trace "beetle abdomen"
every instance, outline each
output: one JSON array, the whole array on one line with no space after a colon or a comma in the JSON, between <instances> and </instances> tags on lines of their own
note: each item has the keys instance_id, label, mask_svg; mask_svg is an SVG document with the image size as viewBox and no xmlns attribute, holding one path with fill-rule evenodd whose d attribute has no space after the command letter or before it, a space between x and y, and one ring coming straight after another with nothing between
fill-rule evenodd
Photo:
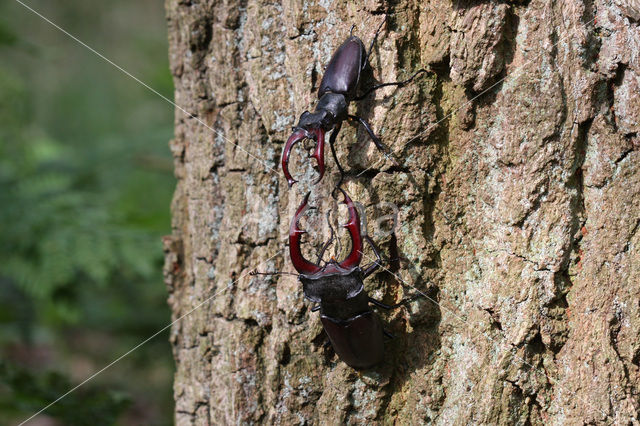
<instances>
[{"instance_id":1,"label":"beetle abdomen","mask_svg":"<svg viewBox=\"0 0 640 426\"><path fill-rule=\"evenodd\" d=\"M328 92L343 94L349 100L355 97L359 82L361 70L365 67L363 61L366 61L366 49L359 37L351 36L340 46L332 57L326 69L318 91L318 98Z\"/></svg>"},{"instance_id":2,"label":"beetle abdomen","mask_svg":"<svg viewBox=\"0 0 640 426\"><path fill-rule=\"evenodd\" d=\"M383 334L383 330L377 317L371 310L362 314L356 316L348 320L336 320L325 315L321 315L321 321L335 351L339 358L351 367L363 369L368 368L382 361L384 355Z\"/></svg>"}]
</instances>

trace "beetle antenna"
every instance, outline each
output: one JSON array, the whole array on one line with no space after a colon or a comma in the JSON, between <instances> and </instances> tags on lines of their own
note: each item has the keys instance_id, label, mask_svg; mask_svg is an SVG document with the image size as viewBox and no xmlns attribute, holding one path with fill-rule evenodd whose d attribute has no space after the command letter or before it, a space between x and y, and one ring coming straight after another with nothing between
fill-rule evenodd
<instances>
[{"instance_id":1,"label":"beetle antenna","mask_svg":"<svg viewBox=\"0 0 640 426\"><path fill-rule=\"evenodd\" d=\"M354 28L355 28L355 24L352 24L351 28L350 29L350 37L352 36Z\"/></svg>"},{"instance_id":2,"label":"beetle antenna","mask_svg":"<svg viewBox=\"0 0 640 426\"><path fill-rule=\"evenodd\" d=\"M257 270L253 270L248 274L251 276L263 275L267 276L276 275L292 275L297 276L299 275L294 273L288 272L260 272L256 269Z\"/></svg>"},{"instance_id":3,"label":"beetle antenna","mask_svg":"<svg viewBox=\"0 0 640 426\"><path fill-rule=\"evenodd\" d=\"M331 195L334 200L338 200L338 196L336 191L341 191L343 190L341 186L344 181L345 174L343 169L338 165L338 166L340 170L340 178L334 187L331 193ZM333 144L331 147L332 147L333 150Z\"/></svg>"}]
</instances>

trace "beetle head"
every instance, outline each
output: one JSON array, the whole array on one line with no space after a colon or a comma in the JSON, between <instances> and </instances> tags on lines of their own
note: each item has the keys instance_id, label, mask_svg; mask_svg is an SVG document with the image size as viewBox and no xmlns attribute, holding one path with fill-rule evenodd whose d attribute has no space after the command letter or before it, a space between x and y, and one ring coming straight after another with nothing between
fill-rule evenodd
<instances>
[{"instance_id":1,"label":"beetle head","mask_svg":"<svg viewBox=\"0 0 640 426\"><path fill-rule=\"evenodd\" d=\"M316 128L321 128L327 130L332 126L333 122L333 117L327 110L322 109L316 111L312 113L308 111L303 112L300 117L298 124L295 128L305 129L308 130Z\"/></svg>"}]
</instances>

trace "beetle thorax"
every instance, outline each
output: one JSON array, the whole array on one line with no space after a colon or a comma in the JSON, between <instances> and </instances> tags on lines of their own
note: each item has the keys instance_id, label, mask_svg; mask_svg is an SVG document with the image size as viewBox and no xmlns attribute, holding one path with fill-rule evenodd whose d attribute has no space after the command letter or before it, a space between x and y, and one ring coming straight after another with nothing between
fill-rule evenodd
<instances>
[{"instance_id":1,"label":"beetle thorax","mask_svg":"<svg viewBox=\"0 0 640 426\"><path fill-rule=\"evenodd\" d=\"M344 95L339 93L327 92L321 96L316 107L316 112L325 111L329 113L333 117L333 121L332 125L339 121L344 121L347 117L348 104Z\"/></svg>"}]
</instances>

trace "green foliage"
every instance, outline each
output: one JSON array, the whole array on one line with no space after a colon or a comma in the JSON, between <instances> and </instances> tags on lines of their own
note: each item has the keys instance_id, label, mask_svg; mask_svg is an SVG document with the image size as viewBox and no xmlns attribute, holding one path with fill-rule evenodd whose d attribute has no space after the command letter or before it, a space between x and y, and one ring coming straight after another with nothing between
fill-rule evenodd
<instances>
[{"instance_id":1,"label":"green foliage","mask_svg":"<svg viewBox=\"0 0 640 426\"><path fill-rule=\"evenodd\" d=\"M0 208L0 254L3 259L3 276L12 280L31 296L48 305L47 310L59 320L73 323L79 320L79 306L69 303L80 286L107 286L115 277L133 282L151 278L157 271L160 232L153 228L162 222L155 214L139 210L134 194L148 190L149 178L145 181L144 172L117 167L117 171L103 165L106 160L115 166L120 164L117 153L81 153L45 135L34 135L25 117L31 114L11 109L15 101L25 97L25 92L16 81L15 76L7 76L0 76L0 109L6 129L0 137Z\"/></svg>"},{"instance_id":2,"label":"green foliage","mask_svg":"<svg viewBox=\"0 0 640 426\"><path fill-rule=\"evenodd\" d=\"M172 137L173 109L75 43L56 33L39 34L45 24L37 18L27 24L18 21L34 17L15 5L0 4L0 260L0 376L0 412L9 413L11 421L26 418L77 384L67 377L80 365L85 365L91 374L171 322L161 272L162 259L161 236L170 232L169 204L174 184L167 141ZM164 335L138 350L87 385L46 411L63 424L114 424L129 405L155 410L140 423L171 423L171 353ZM120 64L143 64L138 76L171 97L171 79L166 61L165 32L133 26L144 38L136 39L121 31L106 32L121 49ZM96 20L107 19L114 9L133 16L146 6L119 0L97 6L77 1L61 4L46 14L74 33L95 36ZM39 352L50 354L37 370L31 367ZM162 4L157 4L158 25L163 29ZM46 7L47 3L37 1L36 8Z\"/></svg>"},{"instance_id":3,"label":"green foliage","mask_svg":"<svg viewBox=\"0 0 640 426\"><path fill-rule=\"evenodd\" d=\"M50 372L43 374L35 375L25 369L9 365L4 362L0 362L0 411L6 415L13 415L25 413L35 413L55 400L72 388L72 385L66 377L58 373ZM90 385L85 388L64 398L47 410L47 414L69 425L78 425L97 426L114 424L118 417L131 402L126 395L117 392L99 389Z\"/></svg>"},{"instance_id":4,"label":"green foliage","mask_svg":"<svg viewBox=\"0 0 640 426\"><path fill-rule=\"evenodd\" d=\"M17 41L17 37L16 36L4 23L0 22L0 46L5 45L12 45Z\"/></svg>"}]
</instances>

